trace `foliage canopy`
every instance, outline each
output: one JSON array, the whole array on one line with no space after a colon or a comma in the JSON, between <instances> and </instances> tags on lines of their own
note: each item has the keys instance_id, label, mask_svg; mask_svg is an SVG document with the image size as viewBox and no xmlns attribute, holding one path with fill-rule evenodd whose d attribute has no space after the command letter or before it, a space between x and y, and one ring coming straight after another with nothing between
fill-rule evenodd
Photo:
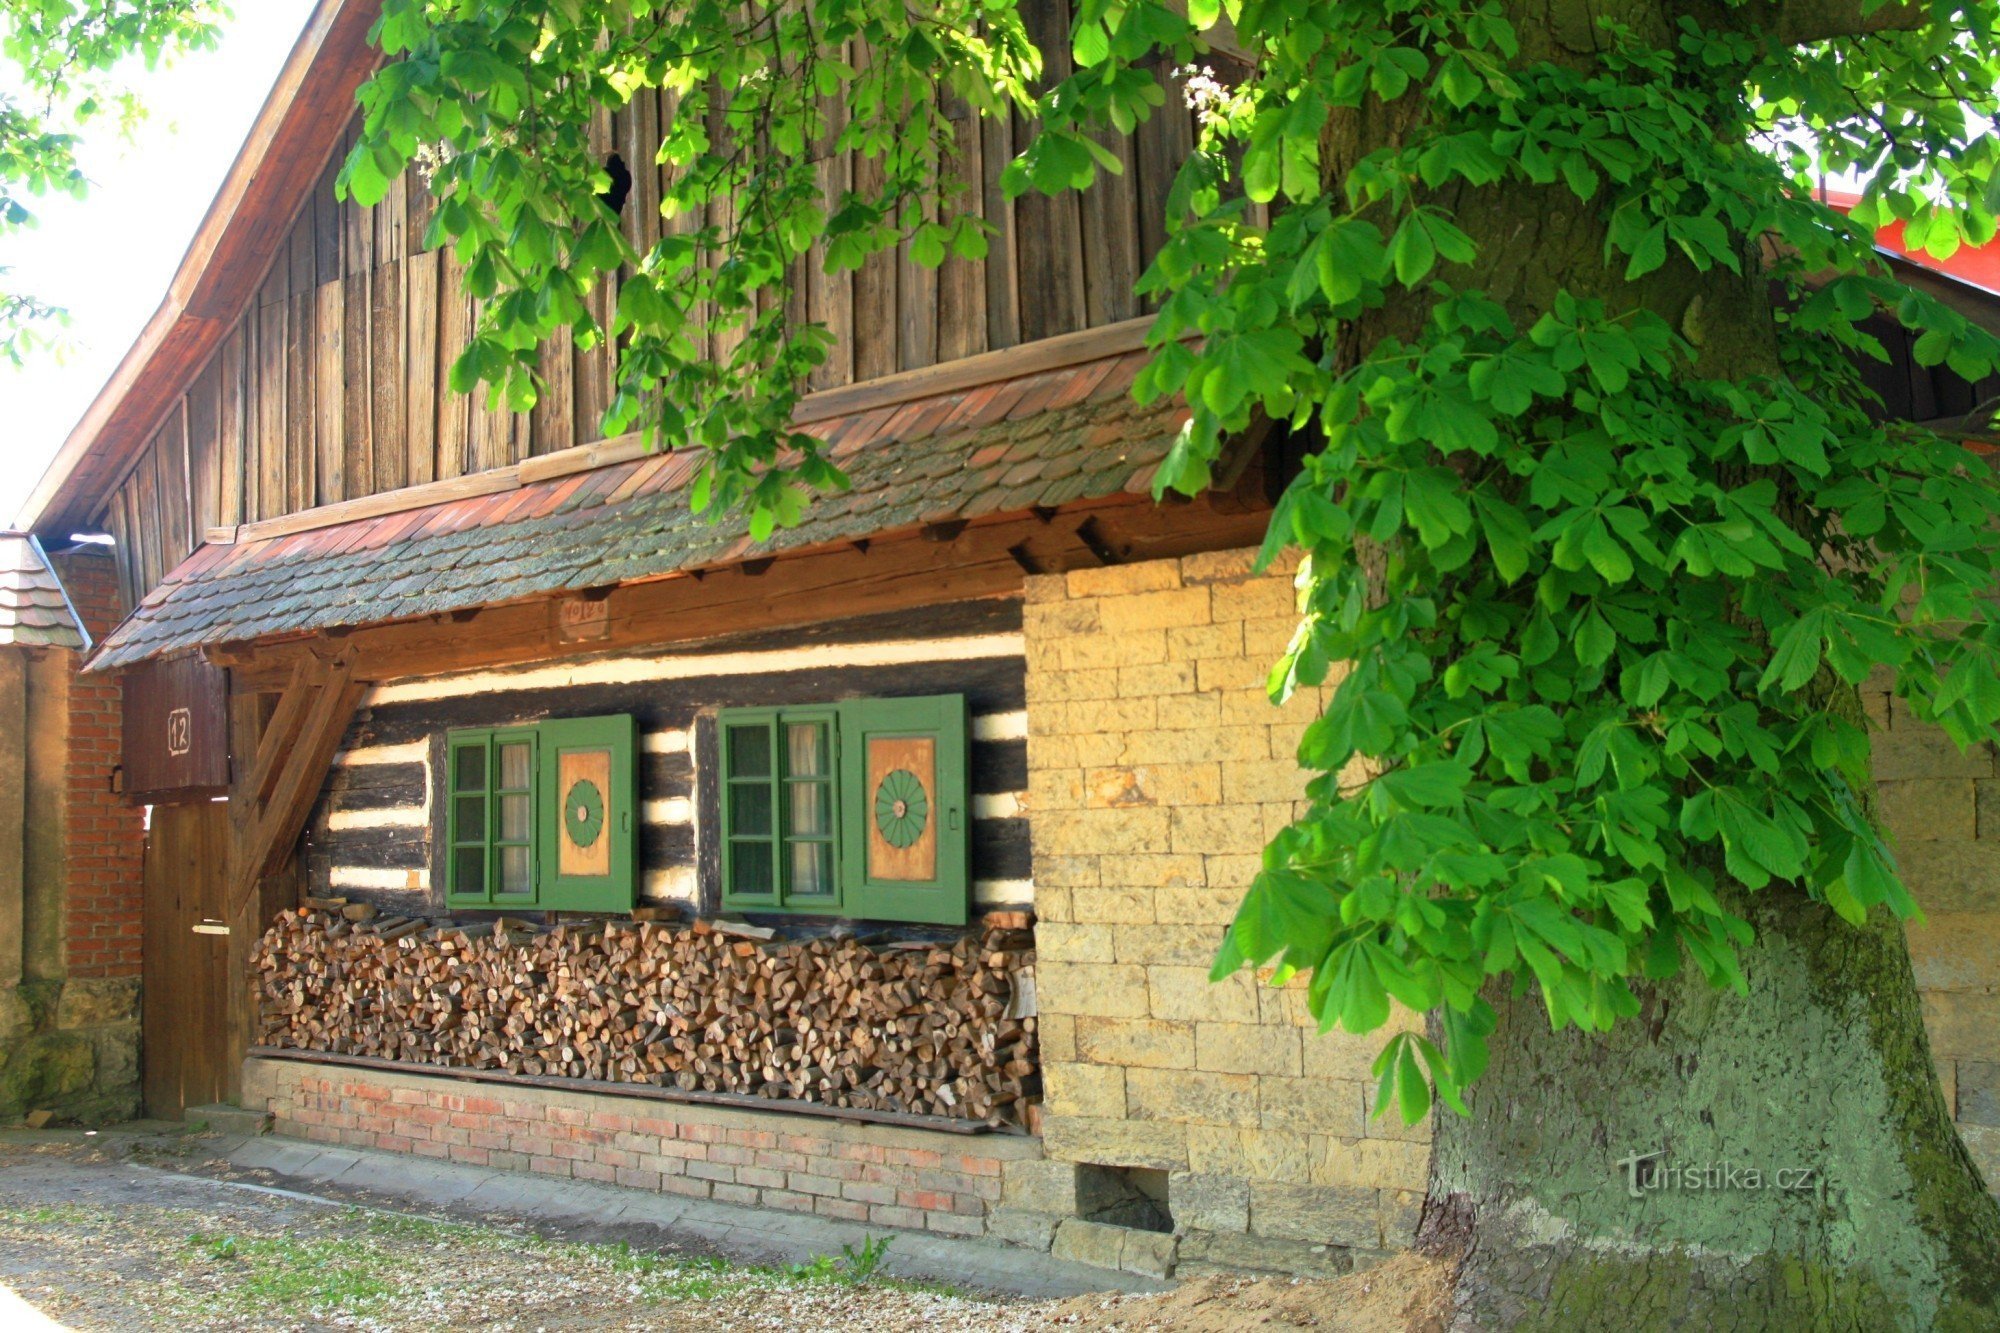
<instances>
[{"instance_id":1,"label":"foliage canopy","mask_svg":"<svg viewBox=\"0 0 2000 1333\"><path fill-rule=\"evenodd\" d=\"M30 197L59 193L81 198L88 183L75 158L80 127L109 115L129 123L142 109L115 77L120 65L137 56L150 67L173 54L212 46L227 9L219 0L9 0L0 10L0 238L35 223ZM19 364L62 313L25 292L10 289L7 269L0 267L0 360Z\"/></svg>"},{"instance_id":2,"label":"foliage canopy","mask_svg":"<svg viewBox=\"0 0 2000 1333\"><path fill-rule=\"evenodd\" d=\"M342 181L364 203L421 155L436 155L434 240L454 245L485 313L454 380L532 403L536 344L561 332L620 341L618 392L605 427L708 450L697 504L747 505L761 534L841 477L789 417L827 335L786 322L785 284L817 241L834 270L904 242L921 261L983 253L984 226L954 204L946 102L1031 118L1039 133L1006 175L1012 191L1085 189L1115 164L1089 132L1142 121L1164 102L1159 66L1197 66L1220 34L1250 57L1252 74L1231 89L1202 81L1202 135L1170 198L1169 240L1141 284L1160 303L1142 395L1185 394L1194 414L1160 485L1198 492L1223 439L1265 413L1316 441L1273 517L1265 557L1299 549L1300 629L1271 681L1275 696L1345 673L1299 750L1311 811L1272 843L1216 966L1310 971L1309 1003L1323 1024L1377 1030L1395 1001L1440 1013L1438 1037L1396 1036L1377 1071L1412 1119L1480 1074L1494 1014L1480 992L1495 977L1538 986L1552 1023L1599 1031L1637 1011L1633 982L1693 966L1718 986L1742 986L1746 892L1806 892L1846 919L1916 912L1872 813L1868 737L1853 687L1885 668L1915 715L1970 745L2000 723L2000 630L1990 609L2000 489L1959 440L1877 420L1852 357L1882 357L1881 318L1915 331L1915 359L1978 380L2000 364L2000 342L1951 308L1894 280L1871 241L1893 219L1934 255L1992 239L1999 3L1815 0L1603 5L1597 26L1553 40L1546 7L1492 0L1077 0L1069 77L1047 87L1014 1L387 0L376 38L394 59L363 92L367 128ZM678 96L665 141L667 236L642 255L620 234L588 127L643 86ZM813 161L831 146L879 162L879 188L827 195ZM1581 218L1586 244L1505 240L1527 214ZM1815 197L1825 175L1863 180L1861 203L1844 214ZM586 297L620 273L616 319L599 328ZM711 362L698 335L718 331L735 350Z\"/></svg>"}]
</instances>

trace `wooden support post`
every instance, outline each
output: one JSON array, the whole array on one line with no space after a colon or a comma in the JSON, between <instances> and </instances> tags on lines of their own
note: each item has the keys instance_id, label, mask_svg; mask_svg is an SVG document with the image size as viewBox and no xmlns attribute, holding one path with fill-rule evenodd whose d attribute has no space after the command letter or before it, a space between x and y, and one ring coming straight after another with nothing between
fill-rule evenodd
<instances>
[{"instance_id":1,"label":"wooden support post","mask_svg":"<svg viewBox=\"0 0 2000 1333\"><path fill-rule=\"evenodd\" d=\"M241 1066L255 1035L256 993L249 962L256 941L273 916L297 900L296 848L328 770L368 684L355 679L351 654L330 661L311 656L299 662L283 692L267 707L268 696L245 692L231 699L232 753L255 757L235 774L231 797L231 843L226 919L229 929L225 1073L230 1099L241 1098Z\"/></svg>"}]
</instances>

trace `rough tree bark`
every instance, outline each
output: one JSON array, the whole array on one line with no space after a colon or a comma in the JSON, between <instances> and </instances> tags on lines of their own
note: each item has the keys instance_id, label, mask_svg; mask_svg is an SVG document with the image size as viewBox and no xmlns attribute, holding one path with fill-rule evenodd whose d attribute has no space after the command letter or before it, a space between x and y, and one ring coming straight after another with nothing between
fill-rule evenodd
<instances>
[{"instance_id":1,"label":"rough tree bark","mask_svg":"<svg viewBox=\"0 0 2000 1333\"><path fill-rule=\"evenodd\" d=\"M1456 1325L1470 1329L2000 1329L2000 1212L1959 1140L1934 1071L1903 931L1890 919L1851 929L1796 888L1773 887L1741 901L1760 938L1745 960L1750 995L1715 992L1691 967L1679 980L1642 991L1645 1012L1607 1038L1551 1033L1538 997L1492 996L1501 1016L1490 1071L1472 1089L1470 1119L1441 1112L1421 1244L1456 1260ZM1480 245L1480 260L1452 282L1485 289L1531 318L1560 289L1662 313L1697 347L1706 374L1736 375L1776 369L1776 330L1765 280L1671 265L1632 285L1605 258L1603 216L1565 190L1509 186L1500 191L1460 190L1440 200ZM1586 69L1600 56L1601 21L1614 20L1665 47L1680 16L1819 39L1925 19L1928 7L1897 3L1870 11L1857 0L1778 0L1734 6L1702 0L1508 0L1526 60L1552 60ZM1352 116L1330 128L1326 159L1335 179L1360 155L1409 131L1410 100ZM1407 333L1422 313L1401 307L1343 331L1343 350L1357 354L1385 333ZM1859 710L1851 691L1828 706Z\"/></svg>"}]
</instances>

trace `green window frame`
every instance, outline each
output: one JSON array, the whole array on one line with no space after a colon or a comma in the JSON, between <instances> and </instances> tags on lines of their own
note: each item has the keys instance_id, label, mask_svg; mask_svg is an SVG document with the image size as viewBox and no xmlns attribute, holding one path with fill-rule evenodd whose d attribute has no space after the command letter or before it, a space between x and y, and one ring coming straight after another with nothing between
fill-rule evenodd
<instances>
[{"instance_id":1,"label":"green window frame","mask_svg":"<svg viewBox=\"0 0 2000 1333\"><path fill-rule=\"evenodd\" d=\"M637 817L634 722L628 715L562 720L500 728L457 730L446 734L444 896L450 907L626 912L635 902Z\"/></svg>"},{"instance_id":2,"label":"green window frame","mask_svg":"<svg viewBox=\"0 0 2000 1333\"><path fill-rule=\"evenodd\" d=\"M723 709L717 713L719 860L724 910L813 914L940 924L964 924L969 912L967 718L962 695L849 701L796 707Z\"/></svg>"},{"instance_id":3,"label":"green window frame","mask_svg":"<svg viewBox=\"0 0 2000 1333\"><path fill-rule=\"evenodd\" d=\"M448 736L446 783L447 901L455 905L534 906L539 774L536 752L538 733L533 727L455 731Z\"/></svg>"}]
</instances>

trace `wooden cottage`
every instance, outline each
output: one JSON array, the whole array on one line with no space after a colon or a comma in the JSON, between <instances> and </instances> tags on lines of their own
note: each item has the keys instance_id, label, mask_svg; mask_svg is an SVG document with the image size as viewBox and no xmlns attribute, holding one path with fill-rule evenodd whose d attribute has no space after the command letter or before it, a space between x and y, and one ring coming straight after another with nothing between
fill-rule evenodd
<instances>
[{"instance_id":1,"label":"wooden cottage","mask_svg":"<svg viewBox=\"0 0 2000 1333\"><path fill-rule=\"evenodd\" d=\"M144 883L147 1102L156 1115L215 1100L270 1112L278 1132L900 1227L991 1236L1144 1272L1212 1265L1327 1273L1408 1242L1425 1178L1427 1131L1369 1118L1374 1042L1312 1035L1297 990L1206 982L1208 962L1267 838L1293 816L1301 782L1291 752L1315 698L1274 709L1261 684L1294 625L1288 579L1249 571L1292 447L1281 431L1237 443L1206 497L1155 505L1148 484L1184 413L1131 401L1146 320L1132 284L1158 244L1165 185L1192 141L1191 113L1172 108L1114 146L1128 170L1085 198L1004 200L996 178L1014 149L1010 127L982 123L964 144L996 242L989 260L928 269L892 254L807 293L836 350L798 413L854 480L769 541L689 513L694 456L596 436L612 379L605 353L546 346L540 404L513 415L447 389L473 307L451 258L424 248L425 189L405 179L372 211L337 202L331 185L371 53L369 0L322 0L157 316L35 492L27 522L39 534L107 533L128 615L95 647L89 670L123 682L125 799L151 807ZM1909 862L1935 913L1988 940L1999 905L1976 804L1999 774L1989 755L1965 761L1883 712L1891 806L1936 825L1944 852ZM1991 962L1925 962L1973 1147L2000 1103ZM1891 406L1921 420L1972 409L1973 389L1903 359L1881 373ZM607 125L605 155L651 163L664 108L643 96ZM660 179L639 169L622 220L642 250L659 226ZM1061 0L1032 3L1047 49L1063 49Z\"/></svg>"}]
</instances>

